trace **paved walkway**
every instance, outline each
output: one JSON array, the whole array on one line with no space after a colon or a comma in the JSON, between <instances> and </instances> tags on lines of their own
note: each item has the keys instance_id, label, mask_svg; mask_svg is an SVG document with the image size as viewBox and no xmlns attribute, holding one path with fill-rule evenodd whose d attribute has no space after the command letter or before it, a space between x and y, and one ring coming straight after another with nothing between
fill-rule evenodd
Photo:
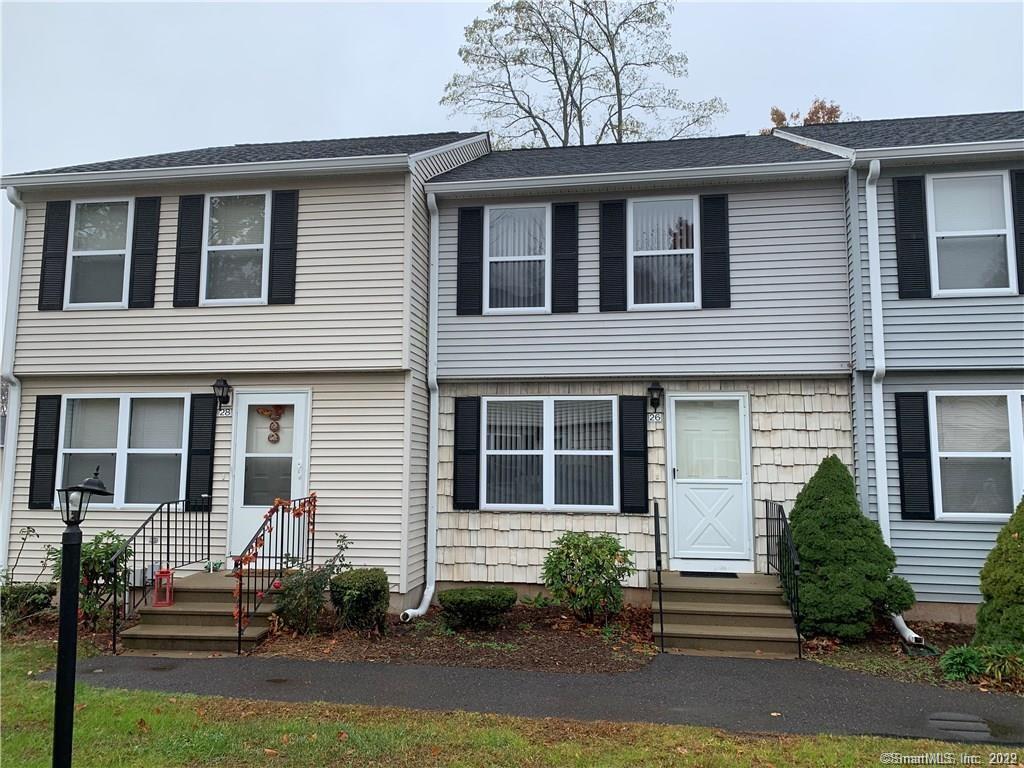
<instances>
[{"instance_id":1,"label":"paved walkway","mask_svg":"<svg viewBox=\"0 0 1024 768\"><path fill-rule=\"evenodd\" d=\"M461 710L522 716L703 725L744 732L871 734L1024 744L1024 699L1005 695L949 690L844 671L805 661L738 659L661 655L640 672L614 674L567 674L508 670L369 663L317 662L274 657L232 657L189 659L130 656L87 658L79 663L79 681L101 686L284 701L316 701L435 710Z\"/></svg>"}]
</instances>

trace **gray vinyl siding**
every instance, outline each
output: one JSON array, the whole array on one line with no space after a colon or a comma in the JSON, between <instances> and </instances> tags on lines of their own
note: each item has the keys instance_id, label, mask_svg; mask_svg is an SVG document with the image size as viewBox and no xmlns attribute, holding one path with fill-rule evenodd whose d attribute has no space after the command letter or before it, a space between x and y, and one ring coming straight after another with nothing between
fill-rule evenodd
<instances>
[{"instance_id":1,"label":"gray vinyl siding","mask_svg":"<svg viewBox=\"0 0 1024 768\"><path fill-rule=\"evenodd\" d=\"M579 202L579 313L568 314L456 316L457 208L462 205L498 204L512 200L445 201L440 216L439 377L446 378L548 376L759 374L848 372L850 363L850 293L846 228L846 203L842 180L657 190L656 196L728 192L729 198L732 307L727 309L599 312L598 196L562 196L557 199ZM603 195L604 200L623 197L621 193Z\"/></svg>"},{"instance_id":2,"label":"gray vinyl siding","mask_svg":"<svg viewBox=\"0 0 1024 768\"><path fill-rule=\"evenodd\" d=\"M998 170L1007 166L958 165L933 169L928 167L888 168L884 165L878 184L878 209L884 321L887 365L889 369L973 369L1024 368L1024 296L1003 296L956 298L900 299L898 295L892 177L925 174L931 171ZM864 172L859 178L861 251L867 255L867 219L864 195ZM866 257L860 271L865 301L870 297ZM871 356L870 322L865 322L865 353L869 361ZM858 368L867 366L858 360Z\"/></svg>"},{"instance_id":3,"label":"gray vinyl siding","mask_svg":"<svg viewBox=\"0 0 1024 768\"><path fill-rule=\"evenodd\" d=\"M953 372L889 374L884 383L885 434L890 526L893 548L897 556L897 572L909 580L921 602L977 603L981 600L978 588L979 572L1001 526L997 523L979 522L902 520L900 512L900 493L895 416L895 392L946 390L1024 389L1024 372L998 372ZM877 518L878 508L875 490L875 464L870 447L873 441L870 375L860 377L864 388L854 386L854 413L858 411L858 391L863 391L863 411L866 419L861 431L855 423L855 440L869 447L864 480L868 489L865 507L871 517Z\"/></svg>"}]
</instances>

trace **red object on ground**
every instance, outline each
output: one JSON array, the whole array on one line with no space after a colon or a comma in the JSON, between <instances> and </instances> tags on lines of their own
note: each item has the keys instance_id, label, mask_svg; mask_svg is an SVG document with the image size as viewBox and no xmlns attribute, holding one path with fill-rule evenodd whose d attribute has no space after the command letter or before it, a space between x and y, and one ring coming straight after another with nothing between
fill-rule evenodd
<instances>
[{"instance_id":1,"label":"red object on ground","mask_svg":"<svg viewBox=\"0 0 1024 768\"><path fill-rule=\"evenodd\" d=\"M168 607L174 605L173 588L173 570L169 569L163 569L155 571L153 607Z\"/></svg>"}]
</instances>

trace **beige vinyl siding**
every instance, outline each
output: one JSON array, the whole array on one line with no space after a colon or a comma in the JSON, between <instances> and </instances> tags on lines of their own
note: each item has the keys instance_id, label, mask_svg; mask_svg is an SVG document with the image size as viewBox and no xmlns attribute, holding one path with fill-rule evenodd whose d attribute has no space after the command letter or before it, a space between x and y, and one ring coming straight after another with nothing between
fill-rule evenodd
<instances>
[{"instance_id":1,"label":"beige vinyl siding","mask_svg":"<svg viewBox=\"0 0 1024 768\"><path fill-rule=\"evenodd\" d=\"M406 173L326 180L276 180L273 189L300 189L295 305L179 308L172 307L179 195L236 189L219 181L214 187L181 186L169 191L142 188L130 190L133 195L162 194L154 309L37 311L45 205L44 201L27 202L24 261L17 338L16 374L23 376L75 372L84 374L195 372L222 373L286 368L308 370L400 369L403 365L406 265L405 231ZM250 182L243 189L259 189Z\"/></svg>"},{"instance_id":2,"label":"beige vinyl siding","mask_svg":"<svg viewBox=\"0 0 1024 768\"><path fill-rule=\"evenodd\" d=\"M643 195L729 193L731 307L722 309L599 312L599 198L592 195L562 196L558 200L579 201L579 313L558 314L456 316L455 308L457 285L457 218L459 205L502 204L510 199L445 201L440 220L439 374L442 379L541 376L677 375L846 373L850 362L849 280L843 180L798 183L693 187L648 191ZM603 194L604 199L627 197L625 192Z\"/></svg>"},{"instance_id":3,"label":"beige vinyl siding","mask_svg":"<svg viewBox=\"0 0 1024 768\"><path fill-rule=\"evenodd\" d=\"M636 555L637 574L629 580L628 586L647 587L647 571L654 566L653 515L456 511L452 505L454 422L454 398L458 396L501 395L646 395L647 382L606 380L581 382L506 382L441 384L439 436L438 541L438 580L449 582L499 582L533 584L541 583L541 565L554 540L567 531L615 533ZM852 440L849 378L715 379L661 380L667 395L706 392L750 393L753 510L755 515L755 566L764 571L766 547L763 500L781 501L789 512L798 493L823 459L834 452L848 466L852 466ZM660 505L665 541L662 551L666 553L669 509L667 501L666 432L664 423L648 423L648 464L649 498Z\"/></svg>"},{"instance_id":4,"label":"beige vinyl siding","mask_svg":"<svg viewBox=\"0 0 1024 768\"><path fill-rule=\"evenodd\" d=\"M399 591L403 542L404 488L404 454L407 429L405 414L406 373L277 375L232 375L231 384L240 388L272 387L310 390L312 399L309 474L309 488L319 495L315 554L320 561L334 553L335 533L346 533L353 542L348 557L355 565L381 567L387 570L393 591ZM45 546L58 544L62 527L58 511L28 510L27 501L36 396L44 394L163 392L209 393L211 380L206 376L123 377L40 379L25 381L18 441L9 563L13 563L19 544L18 529L32 525L41 536L28 542L18 567L17 579L35 578ZM217 422L214 464L212 543L215 559L225 559L230 486L232 417L219 417ZM83 528L87 538L106 528L128 535L149 515L147 511L95 510L89 515Z\"/></svg>"}]
</instances>

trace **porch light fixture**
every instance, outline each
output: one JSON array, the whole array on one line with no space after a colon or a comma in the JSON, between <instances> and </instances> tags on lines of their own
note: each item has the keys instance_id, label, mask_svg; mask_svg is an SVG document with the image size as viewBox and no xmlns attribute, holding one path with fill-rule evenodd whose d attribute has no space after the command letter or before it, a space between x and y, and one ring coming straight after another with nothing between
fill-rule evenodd
<instances>
[{"instance_id":1,"label":"porch light fixture","mask_svg":"<svg viewBox=\"0 0 1024 768\"><path fill-rule=\"evenodd\" d=\"M219 378L212 386L214 392L217 398L218 404L221 406L226 406L230 403L232 387L225 378Z\"/></svg>"},{"instance_id":2,"label":"porch light fixture","mask_svg":"<svg viewBox=\"0 0 1024 768\"><path fill-rule=\"evenodd\" d=\"M653 412L657 413L661 405L664 394L664 390L658 382L653 382L648 388L648 398Z\"/></svg>"},{"instance_id":3,"label":"porch light fixture","mask_svg":"<svg viewBox=\"0 0 1024 768\"><path fill-rule=\"evenodd\" d=\"M92 497L112 497L113 493L106 488L99 476L99 466L92 477L84 479L79 484L59 489L58 494L62 519L66 526L77 526L85 519Z\"/></svg>"}]
</instances>

